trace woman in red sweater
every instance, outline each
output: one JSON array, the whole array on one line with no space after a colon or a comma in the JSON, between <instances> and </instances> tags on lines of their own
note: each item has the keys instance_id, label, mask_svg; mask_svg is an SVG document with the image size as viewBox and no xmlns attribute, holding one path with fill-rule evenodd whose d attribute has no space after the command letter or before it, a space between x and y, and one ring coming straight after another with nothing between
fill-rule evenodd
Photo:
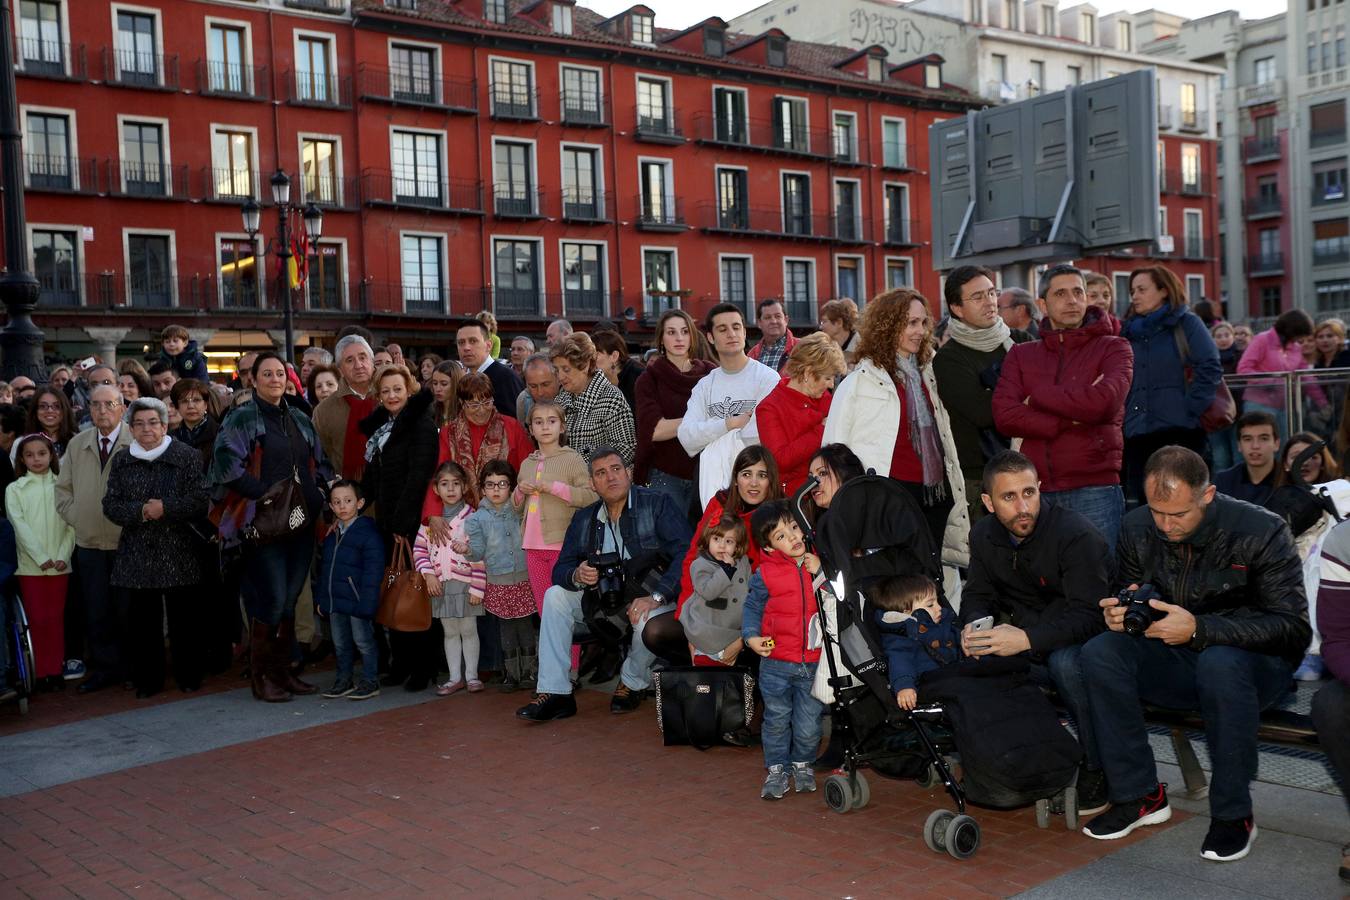
<instances>
[{"instance_id":1,"label":"woman in red sweater","mask_svg":"<svg viewBox=\"0 0 1350 900\"><path fill-rule=\"evenodd\" d=\"M815 333L799 341L786 362L783 381L756 407L755 413L760 443L771 451L778 463L785 493L790 497L805 481L808 474L808 463L821 447L825 421L830 409L832 387L837 376L843 375L846 369L843 353L837 344L825 333Z\"/></svg>"}]
</instances>

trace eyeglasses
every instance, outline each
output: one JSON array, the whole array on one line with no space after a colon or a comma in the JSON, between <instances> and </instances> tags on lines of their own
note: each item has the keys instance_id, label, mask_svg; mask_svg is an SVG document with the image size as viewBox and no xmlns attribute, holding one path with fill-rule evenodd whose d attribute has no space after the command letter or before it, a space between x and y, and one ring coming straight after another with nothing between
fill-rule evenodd
<instances>
[{"instance_id":1,"label":"eyeglasses","mask_svg":"<svg viewBox=\"0 0 1350 900\"><path fill-rule=\"evenodd\" d=\"M466 400L462 401L462 406L467 408L482 409L492 406L494 402L492 398L486 398L484 399Z\"/></svg>"},{"instance_id":2,"label":"eyeglasses","mask_svg":"<svg viewBox=\"0 0 1350 900\"><path fill-rule=\"evenodd\" d=\"M39 411L45 412L50 411L58 412L61 411L61 405L54 403L39 403L37 407Z\"/></svg>"},{"instance_id":3,"label":"eyeglasses","mask_svg":"<svg viewBox=\"0 0 1350 900\"><path fill-rule=\"evenodd\" d=\"M121 404L117 401L106 401L91 401L89 405L91 409L99 409L104 408L113 409L119 407Z\"/></svg>"},{"instance_id":4,"label":"eyeglasses","mask_svg":"<svg viewBox=\"0 0 1350 900\"><path fill-rule=\"evenodd\" d=\"M510 484L508 480L500 479L491 479L484 482L484 487L488 489L510 489Z\"/></svg>"},{"instance_id":5,"label":"eyeglasses","mask_svg":"<svg viewBox=\"0 0 1350 900\"><path fill-rule=\"evenodd\" d=\"M976 292L966 297L962 298L962 303L971 302L978 302L982 300L998 300L999 292L995 287L982 292Z\"/></svg>"}]
</instances>

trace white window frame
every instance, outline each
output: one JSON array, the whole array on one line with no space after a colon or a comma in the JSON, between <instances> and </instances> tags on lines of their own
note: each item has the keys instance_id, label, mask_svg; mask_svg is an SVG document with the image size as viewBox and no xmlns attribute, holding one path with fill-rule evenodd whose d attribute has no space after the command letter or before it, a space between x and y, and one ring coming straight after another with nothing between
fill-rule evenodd
<instances>
[{"instance_id":1,"label":"white window frame","mask_svg":"<svg viewBox=\"0 0 1350 900\"><path fill-rule=\"evenodd\" d=\"M216 283L216 301L218 309L224 309L224 280L220 276L220 261L223 242L245 242L252 241L254 249L254 256L258 286L259 310L270 309L268 291L272 280L266 277L267 273L262 247L263 237L261 233L250 237L246 232L215 232L214 237L214 253L212 270Z\"/></svg>"},{"instance_id":2,"label":"white window frame","mask_svg":"<svg viewBox=\"0 0 1350 900\"><path fill-rule=\"evenodd\" d=\"M779 196L780 228L782 233L787 234L786 225L786 194L784 184L784 175L804 176L807 180L807 202L806 213L808 217L808 222L812 229L812 236L814 236L814 196L815 180L812 172L808 170L786 169L778 169L777 174L777 184ZM830 198L831 210L831 217L833 214L833 194Z\"/></svg>"},{"instance_id":3,"label":"white window frame","mask_svg":"<svg viewBox=\"0 0 1350 900\"><path fill-rule=\"evenodd\" d=\"M495 211L497 184L501 183L498 178L495 149L498 144L530 145L530 176L532 180L529 186L532 215L541 215L541 186L538 173L539 157L537 139L507 135L494 135L491 140L490 149L493 206ZM559 172L561 173L561 153L559 153Z\"/></svg>"},{"instance_id":4,"label":"white window frame","mask_svg":"<svg viewBox=\"0 0 1350 900\"><path fill-rule=\"evenodd\" d=\"M559 100L560 115L566 110L565 71L569 69L593 72L597 75L597 101L602 121L605 117L605 74L603 68L575 63L570 61L559 63L558 70Z\"/></svg>"},{"instance_id":5,"label":"white window frame","mask_svg":"<svg viewBox=\"0 0 1350 900\"><path fill-rule=\"evenodd\" d=\"M245 93L256 96L253 53L252 27L250 21L207 16L204 20L204 29L205 51L202 58L206 65L210 65L209 53L210 43L210 33L213 26L242 30L244 44L243 51L245 59L242 61Z\"/></svg>"},{"instance_id":6,"label":"white window frame","mask_svg":"<svg viewBox=\"0 0 1350 900\"><path fill-rule=\"evenodd\" d=\"M632 33L632 41L635 45L644 46L654 46L655 36L655 16L644 13L634 12L630 14L630 29ZM638 36L638 19L644 19L650 34L648 40L644 40Z\"/></svg>"},{"instance_id":7,"label":"white window frame","mask_svg":"<svg viewBox=\"0 0 1350 900\"><path fill-rule=\"evenodd\" d=\"M646 187L643 177L643 169L645 164L659 164L665 169L665 176L664 180L667 193L662 199L667 209L674 215L677 195L675 190L674 159L665 157L638 156L636 162L636 178L638 190L639 207ZM639 215L643 211L639 208Z\"/></svg>"},{"instance_id":8,"label":"white window frame","mask_svg":"<svg viewBox=\"0 0 1350 900\"><path fill-rule=\"evenodd\" d=\"M295 98L304 101L339 105L340 75L338 66L337 35L333 32L302 29L297 28L293 32L292 83L290 87ZM300 85L301 39L323 40L326 44L328 72L331 83L326 89L332 94L321 101L311 97L301 97Z\"/></svg>"},{"instance_id":9,"label":"white window frame","mask_svg":"<svg viewBox=\"0 0 1350 900\"><path fill-rule=\"evenodd\" d=\"M712 178L713 182L713 196L715 208L720 216L721 209L720 180L720 172L725 171L739 171L746 173L744 205L748 220L751 207L749 198L750 188L749 168L744 165L731 164L715 162L713 166Z\"/></svg>"},{"instance_id":10,"label":"white window frame","mask_svg":"<svg viewBox=\"0 0 1350 900\"><path fill-rule=\"evenodd\" d=\"M539 87L537 66L534 60L496 54L489 55L487 61L489 112L495 115L496 99L496 83L494 79L494 62L502 62L510 64L518 64L527 66L530 72L527 93L530 106L530 113L532 117L539 117Z\"/></svg>"},{"instance_id":11,"label":"white window frame","mask_svg":"<svg viewBox=\"0 0 1350 900\"><path fill-rule=\"evenodd\" d=\"M1205 298L1205 275L1190 273L1185 275L1185 288L1189 299L1192 303ZM1192 291L1192 284L1196 282L1199 284L1199 292Z\"/></svg>"},{"instance_id":12,"label":"white window frame","mask_svg":"<svg viewBox=\"0 0 1350 900\"><path fill-rule=\"evenodd\" d=\"M603 144L595 144L568 140L560 142L558 159L559 171L559 185L561 190L565 187L564 180L565 169L564 162L564 155L566 150L575 150L594 151L596 160L595 181L595 191L599 194L603 194L606 188L604 177L605 157Z\"/></svg>"},{"instance_id":13,"label":"white window frame","mask_svg":"<svg viewBox=\"0 0 1350 900\"><path fill-rule=\"evenodd\" d=\"M396 175L394 167L393 138L396 132L433 135L438 137L440 150L438 160L439 182L445 186L446 194L443 198L443 206L433 208L448 208L451 204L449 193L449 182L448 135L445 129L424 128L392 123L388 126L388 139L390 174L390 201L397 203Z\"/></svg>"},{"instance_id":14,"label":"white window frame","mask_svg":"<svg viewBox=\"0 0 1350 900\"><path fill-rule=\"evenodd\" d=\"M681 289L680 279L679 248L675 246L641 244L639 248L640 270L643 280L642 299L645 311L651 298L646 294L645 273L645 265L647 252L667 252L671 254L672 262L672 282L671 289L677 291ZM676 308L682 308L682 298L676 298Z\"/></svg>"},{"instance_id":15,"label":"white window frame","mask_svg":"<svg viewBox=\"0 0 1350 900\"><path fill-rule=\"evenodd\" d=\"M214 138L218 132L245 133L250 134L250 159L249 164L252 198L258 201L262 200L261 187L262 175L259 163L258 130L255 126L235 125L227 123L211 122L209 126L212 177L210 183L212 199L221 199L222 195L216 194L215 170L220 168L214 156ZM224 199L233 199L233 195L228 195Z\"/></svg>"},{"instance_id":16,"label":"white window frame","mask_svg":"<svg viewBox=\"0 0 1350 900\"><path fill-rule=\"evenodd\" d=\"M169 241L169 250L170 308L178 308L180 300L178 291L176 233L175 229L162 229L143 227L123 227L121 231L122 237L122 272L124 296L127 307L131 309L130 282L129 237L133 235L167 237ZM218 247L216 262L218 266Z\"/></svg>"},{"instance_id":17,"label":"white window frame","mask_svg":"<svg viewBox=\"0 0 1350 900\"><path fill-rule=\"evenodd\" d=\"M781 127L781 123L774 125L772 112L777 108L779 101L784 100L801 101L804 105L803 125L805 133L806 143L805 147L800 149L792 148L792 152L802 152L808 154L812 153L811 102L810 95L799 95L779 92L772 95L772 102L770 120L770 125L776 129ZM833 123L831 118L831 133Z\"/></svg>"},{"instance_id":18,"label":"white window frame","mask_svg":"<svg viewBox=\"0 0 1350 900\"><path fill-rule=\"evenodd\" d=\"M784 256L781 262L781 279L782 290L781 295L785 305L793 301L787 294L788 275L787 277L789 263L798 263L802 262L809 263L811 275L811 292L815 297L807 297L807 302L819 301L818 260L814 257ZM818 309L812 312L818 315Z\"/></svg>"},{"instance_id":19,"label":"white window frame","mask_svg":"<svg viewBox=\"0 0 1350 900\"><path fill-rule=\"evenodd\" d=\"M407 299L404 293L404 278L402 244L405 237L432 238L440 241L440 255L442 270L440 274L439 287L443 290L445 301L443 315L450 315L452 302L450 283L449 239L448 233L414 229L399 229L398 234L399 287L398 294L403 313L408 314Z\"/></svg>"},{"instance_id":20,"label":"white window frame","mask_svg":"<svg viewBox=\"0 0 1350 900\"><path fill-rule=\"evenodd\" d=\"M159 58L156 64L156 84L164 87L165 71L164 59L167 55L163 35L163 9L123 3L114 3L110 5L111 49L116 55L118 29L117 24L118 12L125 12L152 16L154 20L155 53ZM73 48L73 38L68 29L65 34L66 44ZM62 2L63 11L69 4ZM67 74L69 74L69 62L67 62ZM118 71L118 81L120 81L120 71Z\"/></svg>"},{"instance_id":21,"label":"white window frame","mask_svg":"<svg viewBox=\"0 0 1350 900\"><path fill-rule=\"evenodd\" d=\"M889 225L889 220L886 215L886 200L888 188L899 188L902 194L903 202L899 218L906 223L906 239L908 243L914 240L914 229L910 215L911 201L911 189L908 183L895 180L884 180L882 184L881 207L880 207L883 232L881 239L883 244L887 236L885 230Z\"/></svg>"},{"instance_id":22,"label":"white window frame","mask_svg":"<svg viewBox=\"0 0 1350 900\"><path fill-rule=\"evenodd\" d=\"M66 77L71 77L71 59L73 43L71 36L69 21L69 2L59 2L59 21L61 32L63 71ZM13 13L13 20L14 36L16 44L15 61L17 71L24 71L23 65L24 61L21 44L22 36L20 8L15 6ZM112 19L115 46L116 16L114 12Z\"/></svg>"},{"instance_id":23,"label":"white window frame","mask_svg":"<svg viewBox=\"0 0 1350 900\"><path fill-rule=\"evenodd\" d=\"M754 325L757 318L757 306L755 284L755 263L753 254L732 252L728 253L719 252L717 256L718 264L717 272L718 278L718 296L724 302L729 302L723 293L722 268L723 262L728 259L745 261L747 265L746 293L747 291L745 317L748 325Z\"/></svg>"},{"instance_id":24,"label":"white window frame","mask_svg":"<svg viewBox=\"0 0 1350 900\"><path fill-rule=\"evenodd\" d=\"M552 4L551 26L554 34L569 36L573 35L573 11L571 7L565 4L556 3Z\"/></svg>"},{"instance_id":25,"label":"white window frame","mask_svg":"<svg viewBox=\"0 0 1350 900\"><path fill-rule=\"evenodd\" d=\"M389 73L389 82L388 87L391 98L393 94L394 68L393 50L398 46L430 51L433 59L431 79L436 104L447 104L447 99L444 95L443 82L443 69L444 59L441 46L435 43L391 36L386 41L386 66Z\"/></svg>"},{"instance_id":26,"label":"white window frame","mask_svg":"<svg viewBox=\"0 0 1350 900\"><path fill-rule=\"evenodd\" d=\"M1187 208L1183 210L1183 225L1181 237L1183 244L1183 252L1184 254L1188 220L1195 219L1199 224L1197 231L1202 253L1205 240L1204 219L1203 209Z\"/></svg>"},{"instance_id":27,"label":"white window frame","mask_svg":"<svg viewBox=\"0 0 1350 900\"><path fill-rule=\"evenodd\" d=\"M342 310L347 311L351 310L350 295L349 258L348 241L346 237L324 235L317 241L313 242L310 246L335 244L339 245L339 266L341 281L340 301ZM306 287L302 289L305 293L303 303L308 304L308 281ZM401 238L400 240L400 277L401 275Z\"/></svg>"},{"instance_id":28,"label":"white window frame","mask_svg":"<svg viewBox=\"0 0 1350 900\"><path fill-rule=\"evenodd\" d=\"M836 122L837 118L842 116L847 117L851 120L850 132L851 136L851 145L847 159L850 163L857 162L861 159L860 146L859 116L857 112L850 110L832 110L830 121L830 138L832 155L836 149L834 145Z\"/></svg>"},{"instance_id":29,"label":"white window frame","mask_svg":"<svg viewBox=\"0 0 1350 900\"><path fill-rule=\"evenodd\" d=\"M854 188L853 194L856 206L854 225L858 241L864 240L863 222L866 218L864 211L865 200L862 189L861 179L852 177L832 177L830 188L830 211L832 220L837 219L838 212L837 195L837 188L839 184L844 183L852 184Z\"/></svg>"},{"instance_id":30,"label":"white window frame","mask_svg":"<svg viewBox=\"0 0 1350 900\"><path fill-rule=\"evenodd\" d=\"M545 239L540 236L525 234L512 234L492 233L488 235L489 280L492 309L496 310L496 289L497 291L495 264L496 260L495 245L498 240L517 242L525 241L533 243L538 247L537 268L538 277L536 315L543 316L546 308L547 282L547 264Z\"/></svg>"},{"instance_id":31,"label":"white window frame","mask_svg":"<svg viewBox=\"0 0 1350 900\"><path fill-rule=\"evenodd\" d=\"M89 226L70 224L36 223L28 222L26 226L26 232L29 272L36 275L37 271L33 237L35 231L52 231L73 232L75 236L76 272L78 279L75 289L80 307L85 306L86 296L84 276L88 274L85 265L85 251L84 228Z\"/></svg>"},{"instance_id":32,"label":"white window frame","mask_svg":"<svg viewBox=\"0 0 1350 900\"><path fill-rule=\"evenodd\" d=\"M882 287L887 290L891 289L888 280L889 268L892 263L901 263L906 265L909 275L909 281L912 288L915 284L915 260L914 256L888 255L883 258ZM864 304L864 298L853 298L861 309Z\"/></svg>"},{"instance_id":33,"label":"white window frame","mask_svg":"<svg viewBox=\"0 0 1350 900\"><path fill-rule=\"evenodd\" d=\"M635 107L640 106L641 84L644 80L663 83L665 87L664 96L664 101L666 116L666 122L667 126L673 126L675 115L674 85L671 77L639 71L634 73Z\"/></svg>"},{"instance_id":34,"label":"white window frame","mask_svg":"<svg viewBox=\"0 0 1350 900\"><path fill-rule=\"evenodd\" d=\"M564 245L579 245L594 246L600 248L599 266L604 276L603 296L604 300L604 308L608 310L612 293L611 286L612 280L609 265L609 241L579 238L561 237L557 239L559 297L561 305L561 314L565 319L568 315L566 292L566 261L564 251ZM495 278L495 268L492 276Z\"/></svg>"},{"instance_id":35,"label":"white window frame","mask_svg":"<svg viewBox=\"0 0 1350 900\"><path fill-rule=\"evenodd\" d=\"M709 91L710 105L713 121L713 132L711 137L715 138L717 134L717 128L720 121L720 110L717 104L717 94L719 90L738 93L742 95L745 133L747 144L752 142L749 89L735 85L714 82L710 86Z\"/></svg>"},{"instance_id":36,"label":"white window frame","mask_svg":"<svg viewBox=\"0 0 1350 900\"><path fill-rule=\"evenodd\" d=\"M123 136L123 127L126 122L156 124L161 128L163 158L162 165L165 171L165 192L162 196L173 197L174 186L172 182L172 166L170 154L170 122L168 118L127 114L118 114L116 119L117 127L117 164L120 192L126 195L125 167L121 143Z\"/></svg>"},{"instance_id":37,"label":"white window frame","mask_svg":"<svg viewBox=\"0 0 1350 900\"><path fill-rule=\"evenodd\" d=\"M23 148L28 148L27 119L29 112L43 115L64 116L68 123L69 156L72 164L72 190L77 191L81 190L79 164L77 118L75 109L26 104L20 104L19 109L19 124ZM25 160L23 167L26 188L29 183L29 171ZM119 123L118 135L119 159L120 164L120 146L121 132Z\"/></svg>"},{"instance_id":38,"label":"white window frame","mask_svg":"<svg viewBox=\"0 0 1350 900\"><path fill-rule=\"evenodd\" d=\"M297 162L297 175L300 180L301 200L303 200L303 145L306 140L325 141L332 142L335 146L335 170L336 207L344 207L346 203L343 174L344 170L343 145L341 135L309 132L299 132L296 136ZM391 178L392 176L392 160L391 162Z\"/></svg>"},{"instance_id":39,"label":"white window frame","mask_svg":"<svg viewBox=\"0 0 1350 900\"><path fill-rule=\"evenodd\" d=\"M888 123L896 123L899 127L900 146L899 151L900 158L899 163L899 168L908 168L907 120L903 117L881 116L880 137L883 167L885 164L886 127Z\"/></svg>"},{"instance_id":40,"label":"white window frame","mask_svg":"<svg viewBox=\"0 0 1350 900\"><path fill-rule=\"evenodd\" d=\"M839 261L843 259L856 261L859 287L862 293L868 293L866 271L866 254L837 253L832 256L832 272L831 297L838 297L845 296L840 292L839 279ZM856 302L858 298L852 298Z\"/></svg>"}]
</instances>

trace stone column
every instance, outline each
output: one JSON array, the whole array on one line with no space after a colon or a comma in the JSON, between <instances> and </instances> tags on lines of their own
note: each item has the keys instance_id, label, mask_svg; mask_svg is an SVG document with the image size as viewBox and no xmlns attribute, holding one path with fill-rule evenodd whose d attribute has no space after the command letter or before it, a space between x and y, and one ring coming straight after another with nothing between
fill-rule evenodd
<instances>
[{"instance_id":1,"label":"stone column","mask_svg":"<svg viewBox=\"0 0 1350 900\"><path fill-rule=\"evenodd\" d=\"M117 359L117 346L130 332L130 328L109 328L87 327L84 330L96 347L96 353L102 363L115 368Z\"/></svg>"}]
</instances>

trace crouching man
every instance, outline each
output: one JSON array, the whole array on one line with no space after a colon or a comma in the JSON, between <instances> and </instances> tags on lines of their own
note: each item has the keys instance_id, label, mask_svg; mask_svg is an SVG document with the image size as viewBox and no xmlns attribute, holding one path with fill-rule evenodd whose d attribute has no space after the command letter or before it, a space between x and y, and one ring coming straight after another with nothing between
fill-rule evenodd
<instances>
[{"instance_id":1,"label":"crouching man","mask_svg":"<svg viewBox=\"0 0 1350 900\"><path fill-rule=\"evenodd\" d=\"M1211 823L1200 853L1205 860L1230 861L1246 857L1256 834L1249 785L1257 773L1259 713L1283 696L1311 638L1301 563L1287 524L1267 510L1217 494L1201 456L1188 449L1170 445L1155 452L1146 462L1144 485L1147 505L1126 515L1118 545L1117 585L1141 598L1149 584L1160 597L1136 605L1113 597L1100 600L1108 630L1083 646L1081 662L1091 697L1091 716L1108 783L1111 807L1084 827L1085 835L1105 841L1124 837L1140 826L1161 823L1171 817L1165 785L1158 782L1141 703L1182 710L1198 709L1203 716L1213 769L1209 795Z\"/></svg>"},{"instance_id":2,"label":"crouching man","mask_svg":"<svg viewBox=\"0 0 1350 900\"><path fill-rule=\"evenodd\" d=\"M570 717L577 712L569 670L574 628L583 623L583 592L596 586L600 575L590 561L601 554L617 554L625 563L662 556L668 563L649 593L630 601L626 611L634 632L631 647L621 669L621 681L611 701L611 713L625 713L636 709L651 684L651 669L656 657L642 642L642 630L649 618L674 610L680 588L681 568L675 561L682 559L693 539L686 515L662 492L631 485L631 473L617 450L599 447L590 458L591 485L601 500L574 513L553 572L554 585L545 592L539 640L539 670L536 697L515 714L520 718L537 722Z\"/></svg>"}]
</instances>

